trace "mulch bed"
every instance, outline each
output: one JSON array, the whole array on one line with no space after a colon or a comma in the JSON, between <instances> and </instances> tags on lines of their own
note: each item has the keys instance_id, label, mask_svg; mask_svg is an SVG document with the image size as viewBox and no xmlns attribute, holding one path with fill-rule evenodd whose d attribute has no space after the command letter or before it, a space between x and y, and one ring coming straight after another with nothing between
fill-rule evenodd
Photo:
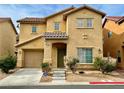
<instances>
[{"instance_id":1,"label":"mulch bed","mask_svg":"<svg viewBox=\"0 0 124 93\"><path fill-rule=\"evenodd\" d=\"M121 81L122 82L123 81L124 83L124 74L122 73L113 72L110 74L105 74L107 75L100 73L102 72L92 71L86 71L84 72L88 72L83 74L77 74L79 73L73 74L71 73L67 74L66 80L69 82L97 82L95 81L100 82L104 80L106 81L106 79L108 83L108 80L110 80L114 82L115 81Z\"/></svg>"},{"instance_id":2,"label":"mulch bed","mask_svg":"<svg viewBox=\"0 0 124 93\"><path fill-rule=\"evenodd\" d=\"M4 79L5 78L18 70L20 68L16 68L13 70L9 70L11 71L7 74L2 72L0 68L0 80Z\"/></svg>"},{"instance_id":3,"label":"mulch bed","mask_svg":"<svg viewBox=\"0 0 124 93\"><path fill-rule=\"evenodd\" d=\"M40 82L51 82L52 80L52 76L44 76L43 78L42 76Z\"/></svg>"}]
</instances>

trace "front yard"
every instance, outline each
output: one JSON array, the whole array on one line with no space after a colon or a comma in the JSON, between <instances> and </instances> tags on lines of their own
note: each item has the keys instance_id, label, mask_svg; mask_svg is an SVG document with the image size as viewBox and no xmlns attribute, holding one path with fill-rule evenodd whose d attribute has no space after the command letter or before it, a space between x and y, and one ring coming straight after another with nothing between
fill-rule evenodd
<instances>
[{"instance_id":1,"label":"front yard","mask_svg":"<svg viewBox=\"0 0 124 93\"><path fill-rule=\"evenodd\" d=\"M67 73L66 78L67 82L124 82L124 70L116 70L118 71L113 71L113 72L107 75L103 74L99 71L84 71L84 73L82 74L77 74L79 73L73 74L70 72Z\"/></svg>"}]
</instances>

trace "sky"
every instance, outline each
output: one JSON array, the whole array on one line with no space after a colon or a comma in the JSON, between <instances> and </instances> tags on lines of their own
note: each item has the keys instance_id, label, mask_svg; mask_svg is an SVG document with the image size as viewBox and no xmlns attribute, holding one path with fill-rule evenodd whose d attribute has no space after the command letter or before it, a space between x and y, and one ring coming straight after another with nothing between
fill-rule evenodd
<instances>
[{"instance_id":1,"label":"sky","mask_svg":"<svg viewBox=\"0 0 124 93\"><path fill-rule=\"evenodd\" d=\"M15 26L17 25L16 21L22 18L27 17L44 17L54 13L58 11L72 6L72 4L0 4L0 17L11 17L13 22L14 22ZM90 6L101 11L105 12L107 15L108 16L124 16L124 4L89 4L89 6ZM73 3L73 6L78 7L82 6L83 5L77 4L74 5Z\"/></svg>"}]
</instances>

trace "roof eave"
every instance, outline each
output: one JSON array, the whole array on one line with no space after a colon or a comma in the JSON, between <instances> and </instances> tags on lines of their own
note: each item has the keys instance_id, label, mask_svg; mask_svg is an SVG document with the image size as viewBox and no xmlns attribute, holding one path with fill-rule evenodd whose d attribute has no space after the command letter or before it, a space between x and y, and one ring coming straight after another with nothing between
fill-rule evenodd
<instances>
[{"instance_id":1,"label":"roof eave","mask_svg":"<svg viewBox=\"0 0 124 93\"><path fill-rule=\"evenodd\" d=\"M86 9L85 8L93 11L103 16L102 17L103 19L106 15L106 13L99 11L86 5L83 6L78 8L74 10L73 10L70 12L66 14L65 14L63 18L64 18L65 21L67 17L67 16L73 13L82 9Z\"/></svg>"}]
</instances>

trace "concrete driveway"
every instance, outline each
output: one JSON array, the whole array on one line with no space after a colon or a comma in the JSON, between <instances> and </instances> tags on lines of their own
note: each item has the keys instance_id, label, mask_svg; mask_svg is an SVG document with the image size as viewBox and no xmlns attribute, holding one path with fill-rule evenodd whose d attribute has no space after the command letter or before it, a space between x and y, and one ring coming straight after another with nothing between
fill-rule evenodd
<instances>
[{"instance_id":1,"label":"concrete driveway","mask_svg":"<svg viewBox=\"0 0 124 93\"><path fill-rule=\"evenodd\" d=\"M18 86L33 85L38 85L41 77L42 76L42 72L41 69L35 68L22 68L24 69L19 69L18 71L7 77L1 80L0 81L0 86Z\"/></svg>"}]
</instances>

